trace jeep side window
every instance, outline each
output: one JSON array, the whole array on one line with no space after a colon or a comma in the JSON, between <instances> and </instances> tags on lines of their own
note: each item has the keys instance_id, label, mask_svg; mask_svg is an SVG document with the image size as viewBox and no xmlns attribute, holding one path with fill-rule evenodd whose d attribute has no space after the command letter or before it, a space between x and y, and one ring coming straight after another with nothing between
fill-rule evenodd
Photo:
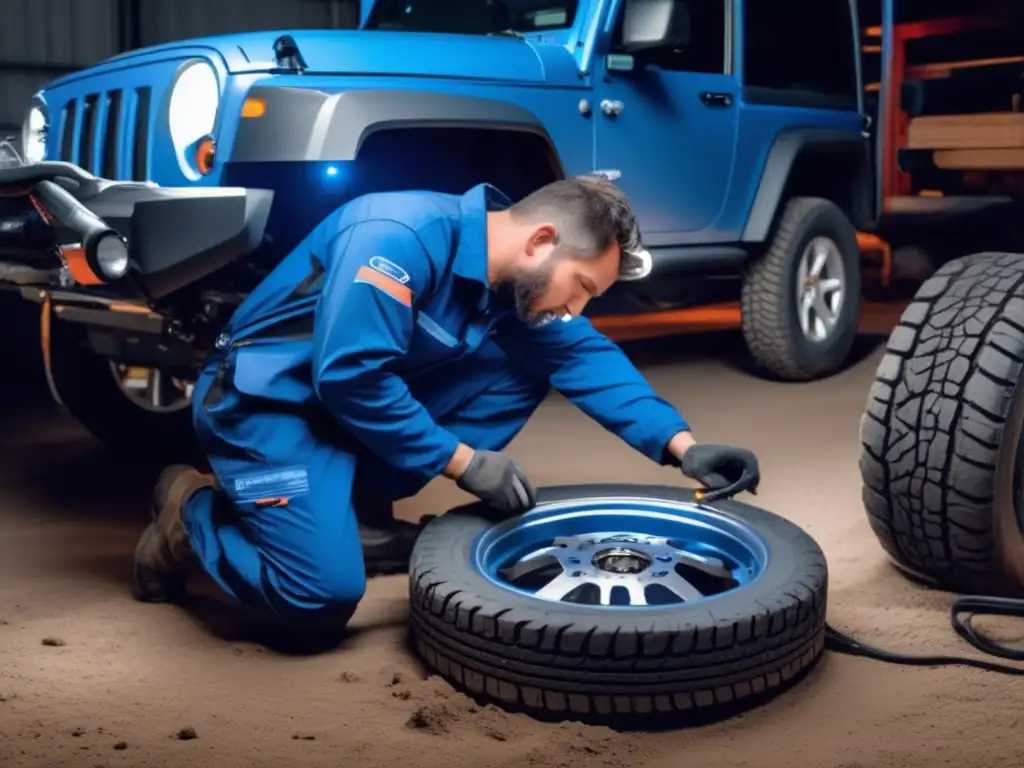
<instances>
[{"instance_id":1,"label":"jeep side window","mask_svg":"<svg viewBox=\"0 0 1024 768\"><path fill-rule=\"evenodd\" d=\"M853 27L849 0L745 0L743 35L745 100L753 103L857 110L858 90Z\"/></svg>"},{"instance_id":2,"label":"jeep side window","mask_svg":"<svg viewBox=\"0 0 1024 768\"><path fill-rule=\"evenodd\" d=\"M571 27L576 15L578 0L377 0L365 25L365 29L484 35L514 31L522 33L538 32Z\"/></svg>"},{"instance_id":3,"label":"jeep side window","mask_svg":"<svg viewBox=\"0 0 1024 768\"><path fill-rule=\"evenodd\" d=\"M689 44L682 48L666 48L646 51L639 57L645 62L667 71L679 71L714 74L723 74L729 72L729 64L726 60L727 44L726 4L733 0L678 0L678 4L685 7L689 20ZM620 50L625 7L630 0L624 0L620 5L612 40L612 51Z\"/></svg>"}]
</instances>

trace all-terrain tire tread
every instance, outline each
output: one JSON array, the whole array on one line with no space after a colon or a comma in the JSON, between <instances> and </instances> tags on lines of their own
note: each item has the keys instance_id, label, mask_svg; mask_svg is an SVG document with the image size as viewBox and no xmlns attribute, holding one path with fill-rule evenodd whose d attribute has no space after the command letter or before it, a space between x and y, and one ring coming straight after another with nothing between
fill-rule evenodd
<instances>
[{"instance_id":1,"label":"all-terrain tire tread","mask_svg":"<svg viewBox=\"0 0 1024 768\"><path fill-rule=\"evenodd\" d=\"M922 285L890 337L869 395L860 428L863 500L872 528L888 555L910 572L949 589L971 591L999 589L1001 572L994 528L993 491L998 456L1014 390L1024 365L1024 256L985 252L949 261Z\"/></svg>"}]
</instances>

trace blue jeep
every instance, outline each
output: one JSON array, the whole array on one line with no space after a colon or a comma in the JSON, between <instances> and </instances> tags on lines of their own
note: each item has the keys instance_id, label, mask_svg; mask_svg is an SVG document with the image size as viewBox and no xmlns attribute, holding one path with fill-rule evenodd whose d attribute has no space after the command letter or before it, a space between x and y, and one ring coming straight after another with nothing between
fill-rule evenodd
<instances>
[{"instance_id":1,"label":"blue jeep","mask_svg":"<svg viewBox=\"0 0 1024 768\"><path fill-rule=\"evenodd\" d=\"M643 312L740 299L747 347L761 368L779 378L806 381L841 369L854 339L859 311L860 264L856 232L877 216L876 177L864 114L856 0L380 0L365 5L359 30L258 32L192 40L133 51L50 83L29 104L20 146L29 166L64 161L105 180L160 185L72 181L60 183L131 242L129 261L88 259L99 281L74 268L70 248L59 262L27 201L6 203L6 232L40 240L31 248L0 239L0 259L33 272L0 270L0 280L18 283L25 297L42 301L48 324L46 366L54 393L94 434L112 445L190 445L189 381L235 305L313 225L346 200L373 191L420 188L459 193L485 180L515 199L555 178L598 170L613 171L634 202L655 267L650 279L619 287L594 305L592 314Z\"/></svg>"}]
</instances>

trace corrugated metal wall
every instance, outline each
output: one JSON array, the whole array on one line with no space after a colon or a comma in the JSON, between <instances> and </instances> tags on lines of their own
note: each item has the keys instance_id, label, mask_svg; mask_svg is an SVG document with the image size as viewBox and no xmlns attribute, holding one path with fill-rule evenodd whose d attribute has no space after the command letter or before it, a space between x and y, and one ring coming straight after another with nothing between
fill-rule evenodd
<instances>
[{"instance_id":1,"label":"corrugated metal wall","mask_svg":"<svg viewBox=\"0 0 1024 768\"><path fill-rule=\"evenodd\" d=\"M0 0L0 130L10 134L20 127L30 95L55 77L133 48L198 36L267 29L348 28L356 26L359 19L358 0Z\"/></svg>"}]
</instances>

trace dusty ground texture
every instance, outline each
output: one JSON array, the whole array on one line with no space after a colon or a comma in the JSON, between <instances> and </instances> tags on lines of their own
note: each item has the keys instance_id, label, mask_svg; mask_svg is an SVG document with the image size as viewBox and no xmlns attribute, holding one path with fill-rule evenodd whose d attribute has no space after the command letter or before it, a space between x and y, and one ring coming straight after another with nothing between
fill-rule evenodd
<instances>
[{"instance_id":1,"label":"dusty ground texture","mask_svg":"<svg viewBox=\"0 0 1024 768\"><path fill-rule=\"evenodd\" d=\"M269 766L523 767L700 765L763 768L908 768L950 765L1021 766L1024 762L1019 713L1024 700L1020 680L962 668L919 669L829 655L803 683L767 706L722 724L657 735L618 734L575 724L547 725L474 704L425 672L404 647L405 581L400 576L373 581L345 646L320 656L286 656L261 645L244 622L233 625L228 614L197 618L176 607L139 605L129 595L130 554L141 528L150 475L138 469L116 467L67 419L22 411L4 418L0 486L0 766L18 766ZM746 444L760 454L764 480L757 502L803 525L824 546L831 567L830 621L867 641L913 653L968 653L948 625L949 596L910 585L886 564L862 512L857 464L857 424L878 358L877 351L840 377L807 386L760 382L708 355L681 361L673 342L642 363L656 388L685 411L703 440ZM551 399L512 447L539 484L627 481L674 484L681 478L633 453L561 400ZM408 516L443 510L466 497L439 482L402 511Z\"/></svg>"}]
</instances>

